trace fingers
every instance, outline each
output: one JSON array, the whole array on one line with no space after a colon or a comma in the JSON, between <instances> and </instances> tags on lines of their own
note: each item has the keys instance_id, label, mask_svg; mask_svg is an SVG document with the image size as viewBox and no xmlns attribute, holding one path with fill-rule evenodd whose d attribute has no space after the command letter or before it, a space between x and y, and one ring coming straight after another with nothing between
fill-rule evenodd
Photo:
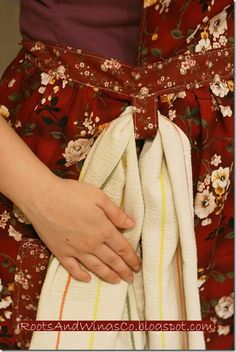
<instances>
[{"instance_id":1,"label":"fingers","mask_svg":"<svg viewBox=\"0 0 236 352\"><path fill-rule=\"evenodd\" d=\"M98 205L102 208L106 215L113 224L115 226L119 228L130 228L134 227L135 223L135 221L130 217L120 208L103 192L100 203Z\"/></svg>"},{"instance_id":2,"label":"fingers","mask_svg":"<svg viewBox=\"0 0 236 352\"><path fill-rule=\"evenodd\" d=\"M128 241L124 236L120 234L118 230L115 231L114 230L111 237L105 241L105 245L106 244L116 253L135 271L139 271L141 267L141 263L137 255Z\"/></svg>"},{"instance_id":3,"label":"fingers","mask_svg":"<svg viewBox=\"0 0 236 352\"><path fill-rule=\"evenodd\" d=\"M92 281L91 280L91 277L88 272L83 269L77 259L72 257L66 257L58 259L59 261L70 274L73 278L79 281L88 282Z\"/></svg>"},{"instance_id":4,"label":"fingers","mask_svg":"<svg viewBox=\"0 0 236 352\"><path fill-rule=\"evenodd\" d=\"M133 274L132 270L130 268L119 255L118 255L110 248L107 245L103 244L98 249L94 251L94 253L102 262L106 264L113 270L124 280L130 283L132 282L134 277Z\"/></svg>"},{"instance_id":5,"label":"fingers","mask_svg":"<svg viewBox=\"0 0 236 352\"><path fill-rule=\"evenodd\" d=\"M89 270L105 281L106 281L110 283L115 284L119 283L121 280L119 276L110 268L94 255L92 254L87 254L79 257L79 259L88 270Z\"/></svg>"}]
</instances>

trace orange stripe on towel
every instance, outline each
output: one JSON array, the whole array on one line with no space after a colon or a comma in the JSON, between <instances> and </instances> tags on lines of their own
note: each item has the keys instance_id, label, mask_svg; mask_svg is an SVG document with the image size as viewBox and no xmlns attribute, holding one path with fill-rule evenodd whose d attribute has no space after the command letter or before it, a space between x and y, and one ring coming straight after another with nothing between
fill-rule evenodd
<instances>
[{"instance_id":1,"label":"orange stripe on towel","mask_svg":"<svg viewBox=\"0 0 236 352\"><path fill-rule=\"evenodd\" d=\"M181 257L179 243L176 254L176 258L177 268L179 287L180 301L181 311L181 315L182 315L181 319L184 320L186 319L185 299L184 294L183 281L182 268L181 261L182 263ZM183 339L184 349L188 349L188 340L185 332L183 332Z\"/></svg>"},{"instance_id":2,"label":"orange stripe on towel","mask_svg":"<svg viewBox=\"0 0 236 352\"><path fill-rule=\"evenodd\" d=\"M69 288L71 281L72 276L69 274L68 273L68 278L66 284L63 294L61 303L60 307L59 318L58 320L62 320L63 311L65 303L67 293L68 293ZM60 337L60 332L61 334L60 330L57 334L56 346L55 349L57 350L59 349Z\"/></svg>"}]
</instances>

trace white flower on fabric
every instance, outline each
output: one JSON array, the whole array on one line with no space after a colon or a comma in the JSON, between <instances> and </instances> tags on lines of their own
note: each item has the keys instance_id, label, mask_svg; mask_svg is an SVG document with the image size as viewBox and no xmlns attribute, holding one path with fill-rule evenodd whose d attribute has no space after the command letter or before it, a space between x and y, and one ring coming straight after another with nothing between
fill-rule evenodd
<instances>
[{"instance_id":1,"label":"white flower on fabric","mask_svg":"<svg viewBox=\"0 0 236 352\"><path fill-rule=\"evenodd\" d=\"M204 182L202 182L198 181L197 188L198 191L201 192L204 190L205 186Z\"/></svg>"},{"instance_id":2,"label":"white flower on fabric","mask_svg":"<svg viewBox=\"0 0 236 352\"><path fill-rule=\"evenodd\" d=\"M159 0L156 6L155 5L155 10L159 10L159 13L162 14L163 12L167 13L169 9L169 6L171 2L171 0Z\"/></svg>"},{"instance_id":3,"label":"white flower on fabric","mask_svg":"<svg viewBox=\"0 0 236 352\"><path fill-rule=\"evenodd\" d=\"M221 47L220 42L213 42L213 49L217 49Z\"/></svg>"},{"instance_id":4,"label":"white flower on fabric","mask_svg":"<svg viewBox=\"0 0 236 352\"><path fill-rule=\"evenodd\" d=\"M211 43L209 39L201 39L196 46L195 49L196 52L200 52L204 53L209 50L212 49Z\"/></svg>"},{"instance_id":5,"label":"white flower on fabric","mask_svg":"<svg viewBox=\"0 0 236 352\"><path fill-rule=\"evenodd\" d=\"M208 176L207 174L204 180L204 184L206 185L210 185L211 179L211 175L208 174Z\"/></svg>"},{"instance_id":6,"label":"white flower on fabric","mask_svg":"<svg viewBox=\"0 0 236 352\"><path fill-rule=\"evenodd\" d=\"M2 299L1 298L0 305L0 309L3 309L8 307L12 304L12 300L10 296L8 296L6 297Z\"/></svg>"},{"instance_id":7,"label":"white flower on fabric","mask_svg":"<svg viewBox=\"0 0 236 352\"><path fill-rule=\"evenodd\" d=\"M5 210L1 215L0 213L0 228L6 229L5 228L7 223L10 218L10 214Z\"/></svg>"},{"instance_id":8,"label":"white flower on fabric","mask_svg":"<svg viewBox=\"0 0 236 352\"><path fill-rule=\"evenodd\" d=\"M9 236L13 237L15 240L19 242L19 240L20 242L22 238L22 234L14 229L10 224L8 231Z\"/></svg>"},{"instance_id":9,"label":"white flower on fabric","mask_svg":"<svg viewBox=\"0 0 236 352\"><path fill-rule=\"evenodd\" d=\"M219 43L223 46L226 46L228 39L227 40L226 36L221 35L219 39Z\"/></svg>"},{"instance_id":10,"label":"white flower on fabric","mask_svg":"<svg viewBox=\"0 0 236 352\"><path fill-rule=\"evenodd\" d=\"M12 311L6 310L4 313L5 317L8 319L10 319L12 314Z\"/></svg>"},{"instance_id":11,"label":"white flower on fabric","mask_svg":"<svg viewBox=\"0 0 236 352\"><path fill-rule=\"evenodd\" d=\"M183 100L186 96L186 92L184 91L179 92L177 94L177 98L182 98Z\"/></svg>"},{"instance_id":12,"label":"white flower on fabric","mask_svg":"<svg viewBox=\"0 0 236 352\"><path fill-rule=\"evenodd\" d=\"M219 105L221 113L222 113L223 117L231 117L233 113L230 107L231 106L227 106Z\"/></svg>"},{"instance_id":13,"label":"white flower on fabric","mask_svg":"<svg viewBox=\"0 0 236 352\"><path fill-rule=\"evenodd\" d=\"M16 81L17 80L13 79L9 82L8 87L11 88L14 86L14 85Z\"/></svg>"},{"instance_id":14,"label":"white flower on fabric","mask_svg":"<svg viewBox=\"0 0 236 352\"><path fill-rule=\"evenodd\" d=\"M93 143L93 138L89 139L79 139L75 141L70 141L67 146L63 155L65 157L66 161L66 165L67 167L81 160L85 159L89 152Z\"/></svg>"},{"instance_id":15,"label":"white flower on fabric","mask_svg":"<svg viewBox=\"0 0 236 352\"><path fill-rule=\"evenodd\" d=\"M53 90L55 94L59 91L59 86L55 86L54 88L53 86Z\"/></svg>"},{"instance_id":16,"label":"white flower on fabric","mask_svg":"<svg viewBox=\"0 0 236 352\"><path fill-rule=\"evenodd\" d=\"M217 167L221 162L222 164L221 156L216 154L214 154L211 159L211 165L213 165Z\"/></svg>"},{"instance_id":17,"label":"white flower on fabric","mask_svg":"<svg viewBox=\"0 0 236 352\"><path fill-rule=\"evenodd\" d=\"M44 44L40 42L36 42L34 46L34 47L31 48L31 52L44 50L45 49L45 45Z\"/></svg>"},{"instance_id":18,"label":"white flower on fabric","mask_svg":"<svg viewBox=\"0 0 236 352\"><path fill-rule=\"evenodd\" d=\"M176 117L176 110L170 109L168 113L169 118L172 122Z\"/></svg>"},{"instance_id":19,"label":"white flower on fabric","mask_svg":"<svg viewBox=\"0 0 236 352\"><path fill-rule=\"evenodd\" d=\"M62 65L58 67L55 72L62 78L64 78L65 71L66 71L64 66Z\"/></svg>"},{"instance_id":20,"label":"white flower on fabric","mask_svg":"<svg viewBox=\"0 0 236 352\"><path fill-rule=\"evenodd\" d=\"M149 89L146 87L142 87L140 90L140 95L143 96L147 96L149 93Z\"/></svg>"},{"instance_id":21,"label":"white flower on fabric","mask_svg":"<svg viewBox=\"0 0 236 352\"><path fill-rule=\"evenodd\" d=\"M230 326L228 325L223 326L225 325L218 325L217 331L218 335L225 335L229 334L230 330Z\"/></svg>"},{"instance_id":22,"label":"white flower on fabric","mask_svg":"<svg viewBox=\"0 0 236 352\"><path fill-rule=\"evenodd\" d=\"M15 205L13 207L13 211L14 215L20 223L31 224L31 223L19 208Z\"/></svg>"},{"instance_id":23,"label":"white flower on fabric","mask_svg":"<svg viewBox=\"0 0 236 352\"><path fill-rule=\"evenodd\" d=\"M221 297L218 303L215 307L215 311L217 315L221 318L226 319L230 318L234 313L234 295L232 292L229 296L225 296Z\"/></svg>"},{"instance_id":24,"label":"white flower on fabric","mask_svg":"<svg viewBox=\"0 0 236 352\"><path fill-rule=\"evenodd\" d=\"M229 89L228 85L226 81L221 81L220 76L217 74L216 74L213 81L210 85L210 87L212 91L216 96L223 97L227 95L229 91Z\"/></svg>"},{"instance_id":25,"label":"white flower on fabric","mask_svg":"<svg viewBox=\"0 0 236 352\"><path fill-rule=\"evenodd\" d=\"M207 219L202 220L201 225L204 226L210 225L212 222L213 221L209 218L205 218Z\"/></svg>"},{"instance_id":26,"label":"white flower on fabric","mask_svg":"<svg viewBox=\"0 0 236 352\"><path fill-rule=\"evenodd\" d=\"M42 74L41 72L41 84L45 86L47 86L53 78L54 77L48 74L43 72Z\"/></svg>"},{"instance_id":27,"label":"white flower on fabric","mask_svg":"<svg viewBox=\"0 0 236 352\"><path fill-rule=\"evenodd\" d=\"M223 10L221 13L213 17L209 22L209 32L214 36L212 37L219 38L227 29L227 24L226 17L227 19L227 14L226 10Z\"/></svg>"},{"instance_id":28,"label":"white flower on fabric","mask_svg":"<svg viewBox=\"0 0 236 352\"><path fill-rule=\"evenodd\" d=\"M212 172L211 181L212 181L212 185L214 188L218 188L218 187L222 188L226 188L229 182L229 167L224 168L220 167L220 168Z\"/></svg>"},{"instance_id":29,"label":"white flower on fabric","mask_svg":"<svg viewBox=\"0 0 236 352\"><path fill-rule=\"evenodd\" d=\"M212 192L209 192L209 190L205 190L201 193L197 193L195 199L195 214L201 219L207 218L209 214L211 214L214 210L216 205L215 202L215 198Z\"/></svg>"},{"instance_id":30,"label":"white flower on fabric","mask_svg":"<svg viewBox=\"0 0 236 352\"><path fill-rule=\"evenodd\" d=\"M39 88L38 91L40 94L44 94L45 90L46 90L46 86L43 87L43 86Z\"/></svg>"},{"instance_id":31,"label":"white flower on fabric","mask_svg":"<svg viewBox=\"0 0 236 352\"><path fill-rule=\"evenodd\" d=\"M8 108L6 106L2 105L0 105L0 116L1 114L4 118L8 118L10 114Z\"/></svg>"},{"instance_id":32,"label":"white flower on fabric","mask_svg":"<svg viewBox=\"0 0 236 352\"><path fill-rule=\"evenodd\" d=\"M2 284L1 280L0 278L0 294L3 288L3 284L2 286L1 282Z\"/></svg>"},{"instance_id":33,"label":"white flower on fabric","mask_svg":"<svg viewBox=\"0 0 236 352\"><path fill-rule=\"evenodd\" d=\"M117 60L111 59L110 60L106 59L101 66L101 70L105 72L109 70L109 69L114 70L120 70L118 69L122 66L121 65Z\"/></svg>"}]
</instances>

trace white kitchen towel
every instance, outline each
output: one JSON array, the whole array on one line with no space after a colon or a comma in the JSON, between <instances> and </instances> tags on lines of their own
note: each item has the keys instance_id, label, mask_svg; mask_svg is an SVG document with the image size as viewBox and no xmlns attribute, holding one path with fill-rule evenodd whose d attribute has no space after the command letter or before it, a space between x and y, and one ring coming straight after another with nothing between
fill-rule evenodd
<instances>
[{"instance_id":1,"label":"white kitchen towel","mask_svg":"<svg viewBox=\"0 0 236 352\"><path fill-rule=\"evenodd\" d=\"M187 137L175 124L159 113L159 128L155 139L146 140L139 158L137 157L132 114L132 107L128 107L96 140L85 161L80 176L80 181L90 183L104 190L109 197L135 219L137 225L131 230L125 230L123 234L142 258L142 270L136 274L132 285L123 281L117 285L107 283L92 274L92 282L84 283L73 279L56 258L52 254L40 297L36 320L201 320L199 296L197 282L197 259L193 220L193 202L190 145ZM103 332L95 331L51 332L34 331L29 349L46 349L50 350L67 349L71 350L128 349L184 350L193 349L205 349L203 332L175 332L171 331L147 332L142 331L128 332Z\"/></svg>"}]
</instances>

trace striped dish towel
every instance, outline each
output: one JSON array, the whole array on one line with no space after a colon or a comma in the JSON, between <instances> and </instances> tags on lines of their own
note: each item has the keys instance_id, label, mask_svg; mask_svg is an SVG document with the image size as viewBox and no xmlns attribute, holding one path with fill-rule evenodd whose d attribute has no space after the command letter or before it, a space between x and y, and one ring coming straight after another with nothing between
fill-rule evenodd
<instances>
[{"instance_id":1,"label":"striped dish towel","mask_svg":"<svg viewBox=\"0 0 236 352\"><path fill-rule=\"evenodd\" d=\"M123 281L117 285L106 283L90 272L92 279L90 283L79 282L72 277L52 254L40 297L37 314L37 320L180 320L201 320L199 296L197 284L197 259L193 220L193 202L190 145L186 136L175 124L159 113L159 127L156 137L152 140L146 140L139 158L137 158L132 113L132 107L128 107L97 139L87 157L80 175L80 180L94 185L104 190L109 197L135 219L137 225L132 230L124 230L124 234L138 254L142 251L142 270L135 275L134 283L130 284ZM141 331L127 332L107 332L91 331L85 332L75 331L71 332L53 331L48 332L34 331L29 349L45 349L50 350L67 349L84 350L129 349L182 350L195 349L200 350L205 349L203 332L175 332L171 331L145 332Z\"/></svg>"}]
</instances>

